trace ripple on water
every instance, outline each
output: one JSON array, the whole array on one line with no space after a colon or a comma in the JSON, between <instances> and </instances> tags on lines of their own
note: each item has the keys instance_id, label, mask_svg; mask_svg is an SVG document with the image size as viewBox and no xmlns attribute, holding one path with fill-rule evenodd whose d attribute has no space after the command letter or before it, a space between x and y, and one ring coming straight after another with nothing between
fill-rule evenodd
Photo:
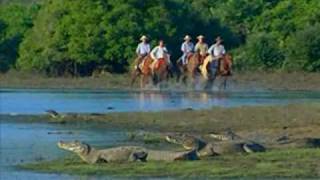
<instances>
[{"instance_id":1,"label":"ripple on water","mask_svg":"<svg viewBox=\"0 0 320 180\"><path fill-rule=\"evenodd\" d=\"M156 91L132 92L126 91L100 91L70 90L66 91L58 90L9 90L2 89L0 95L0 114L39 114L43 113L48 109L53 109L59 112L97 113L119 112L138 111L154 111L191 108L196 109L208 108L213 106L230 107L249 105L263 105L284 104L300 102L320 102L320 92L314 91L254 91L246 92L242 91L220 92L183 91L166 91L162 92Z\"/></svg>"}]
</instances>

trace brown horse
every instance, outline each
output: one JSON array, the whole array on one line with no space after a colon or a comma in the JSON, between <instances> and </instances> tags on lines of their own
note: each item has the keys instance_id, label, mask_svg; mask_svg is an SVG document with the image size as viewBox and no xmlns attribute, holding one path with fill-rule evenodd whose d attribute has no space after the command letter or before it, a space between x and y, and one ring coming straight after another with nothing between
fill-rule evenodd
<instances>
[{"instance_id":1,"label":"brown horse","mask_svg":"<svg viewBox=\"0 0 320 180\"><path fill-rule=\"evenodd\" d=\"M224 89L226 89L228 77L232 75L232 56L229 54L225 54L222 58L218 60L210 61L210 59L211 57L206 58L205 60L202 68L200 68L202 76L207 80L206 82L205 89L210 90L212 87L216 78L218 77L222 77L223 78L223 82L220 86L219 89L223 84Z\"/></svg>"},{"instance_id":2,"label":"brown horse","mask_svg":"<svg viewBox=\"0 0 320 180\"><path fill-rule=\"evenodd\" d=\"M185 65L182 64L182 60L178 60L177 62L177 66L179 70L178 76L177 77L177 81L183 80L182 81L185 85L187 84L187 80L190 79L193 85L195 85L197 76L201 75L200 74L199 68L200 62L200 58L201 58L199 53L190 53L187 57L187 64Z\"/></svg>"},{"instance_id":3,"label":"brown horse","mask_svg":"<svg viewBox=\"0 0 320 180\"><path fill-rule=\"evenodd\" d=\"M132 76L131 87L135 82L137 77L141 76L141 78L140 87L143 88L151 81L149 80L153 80L153 84L156 85L161 82L164 81L166 81L168 77L168 71L169 65L167 60L159 60L155 66L154 68L154 72L152 74L152 70L151 67L154 60L152 59L150 55L149 55L144 58L144 59L142 68L138 68L133 70Z\"/></svg>"}]
</instances>

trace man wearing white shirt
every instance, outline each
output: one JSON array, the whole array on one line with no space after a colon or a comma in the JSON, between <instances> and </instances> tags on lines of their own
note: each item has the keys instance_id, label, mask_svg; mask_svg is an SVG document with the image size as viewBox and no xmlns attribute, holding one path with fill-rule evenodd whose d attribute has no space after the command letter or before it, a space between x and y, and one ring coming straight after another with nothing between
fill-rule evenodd
<instances>
[{"instance_id":1,"label":"man wearing white shirt","mask_svg":"<svg viewBox=\"0 0 320 180\"><path fill-rule=\"evenodd\" d=\"M135 65L135 69L136 69L141 65L139 64L143 64L143 61L146 56L150 53L150 45L147 41L148 39L144 34L140 39L142 42L138 44L137 48L136 49L136 53L138 57L136 60Z\"/></svg>"},{"instance_id":2,"label":"man wearing white shirt","mask_svg":"<svg viewBox=\"0 0 320 180\"><path fill-rule=\"evenodd\" d=\"M193 53L194 49L194 45L191 41L191 37L188 35L186 35L184 39L186 41L182 44L181 48L181 52L182 50L183 54L181 58L183 66L184 65L188 64L187 63L187 59L190 54Z\"/></svg>"},{"instance_id":3,"label":"man wearing white shirt","mask_svg":"<svg viewBox=\"0 0 320 180\"><path fill-rule=\"evenodd\" d=\"M223 45L222 44L223 41L221 37L217 37L216 39L216 43L211 46L208 51L208 54L212 55L215 58L213 59L218 59L222 57L226 52L226 51Z\"/></svg>"},{"instance_id":4,"label":"man wearing white shirt","mask_svg":"<svg viewBox=\"0 0 320 180\"><path fill-rule=\"evenodd\" d=\"M153 71L155 67L155 66L158 62L160 60L166 60L169 65L170 63L170 56L166 47L165 48L164 42L165 41L161 40L159 41L159 45L154 48L151 52L150 54L152 59L154 60L151 66L152 72L153 74Z\"/></svg>"},{"instance_id":5,"label":"man wearing white shirt","mask_svg":"<svg viewBox=\"0 0 320 180\"><path fill-rule=\"evenodd\" d=\"M219 35L216 39L216 43L211 46L208 51L208 53L211 57L212 63L211 62L212 66L212 67L217 68L217 67L219 64L220 62L220 66L221 68L222 66L221 62L218 61L226 54L226 51L222 43L223 41L221 37Z\"/></svg>"}]
</instances>

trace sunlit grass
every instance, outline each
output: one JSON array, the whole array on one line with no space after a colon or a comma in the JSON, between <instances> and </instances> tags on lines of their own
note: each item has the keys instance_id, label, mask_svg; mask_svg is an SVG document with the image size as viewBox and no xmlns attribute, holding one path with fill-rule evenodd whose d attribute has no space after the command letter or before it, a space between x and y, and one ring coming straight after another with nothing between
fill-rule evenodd
<instances>
[{"instance_id":1,"label":"sunlit grass","mask_svg":"<svg viewBox=\"0 0 320 180\"><path fill-rule=\"evenodd\" d=\"M81 162L79 158L77 157L56 160L49 162L44 162L33 164L25 164L20 166L20 168L41 172L56 173L62 173L78 175L103 175L126 176L150 176L157 177L161 176L190 177L221 177L225 178L236 177L288 177L311 178L320 177L320 149L293 149L295 150L277 151L273 151L264 153L260 153L248 155L232 155L216 157L204 160L194 161L185 161L169 163L168 162L126 163L114 164L116 163L91 165Z\"/></svg>"}]
</instances>

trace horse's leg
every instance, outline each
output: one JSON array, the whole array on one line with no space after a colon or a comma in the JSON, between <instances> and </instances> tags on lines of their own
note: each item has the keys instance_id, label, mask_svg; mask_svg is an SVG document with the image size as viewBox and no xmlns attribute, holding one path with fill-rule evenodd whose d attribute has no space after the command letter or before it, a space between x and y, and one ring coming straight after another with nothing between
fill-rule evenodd
<instances>
[{"instance_id":1,"label":"horse's leg","mask_svg":"<svg viewBox=\"0 0 320 180\"><path fill-rule=\"evenodd\" d=\"M187 86L187 82L188 76L184 74L182 80L183 84L186 86Z\"/></svg>"},{"instance_id":2,"label":"horse's leg","mask_svg":"<svg viewBox=\"0 0 320 180\"><path fill-rule=\"evenodd\" d=\"M209 72L208 79L205 86L205 90L211 90L214 84L215 78L216 80L217 76L216 70L213 74L212 70L210 74Z\"/></svg>"},{"instance_id":3,"label":"horse's leg","mask_svg":"<svg viewBox=\"0 0 320 180\"><path fill-rule=\"evenodd\" d=\"M160 83L165 83L163 84L166 89L168 86L168 84L169 76L168 76L170 72L169 72L164 69L165 70L161 72L161 76Z\"/></svg>"},{"instance_id":4,"label":"horse's leg","mask_svg":"<svg viewBox=\"0 0 320 180\"><path fill-rule=\"evenodd\" d=\"M143 89L145 85L145 75L142 75L141 79L140 80L140 89Z\"/></svg>"},{"instance_id":5,"label":"horse's leg","mask_svg":"<svg viewBox=\"0 0 320 180\"><path fill-rule=\"evenodd\" d=\"M141 87L142 89L145 88L148 83L149 77L148 75L144 74L141 79Z\"/></svg>"},{"instance_id":6,"label":"horse's leg","mask_svg":"<svg viewBox=\"0 0 320 180\"><path fill-rule=\"evenodd\" d=\"M225 91L227 87L227 82L228 78L226 75L224 78L223 85Z\"/></svg>"},{"instance_id":7,"label":"horse's leg","mask_svg":"<svg viewBox=\"0 0 320 180\"><path fill-rule=\"evenodd\" d=\"M192 83L192 88L195 89L197 84L197 68L196 68L192 71L191 75Z\"/></svg>"},{"instance_id":8,"label":"horse's leg","mask_svg":"<svg viewBox=\"0 0 320 180\"><path fill-rule=\"evenodd\" d=\"M140 71L139 73L136 69L132 74L131 84L131 88L133 86L135 82L137 77L140 75Z\"/></svg>"},{"instance_id":9,"label":"horse's leg","mask_svg":"<svg viewBox=\"0 0 320 180\"><path fill-rule=\"evenodd\" d=\"M177 69L176 73L177 71L176 82L179 83L180 83L181 77L183 77L182 71L182 67L181 69L180 64L179 66L178 64L176 69Z\"/></svg>"},{"instance_id":10,"label":"horse's leg","mask_svg":"<svg viewBox=\"0 0 320 180\"><path fill-rule=\"evenodd\" d=\"M154 86L156 86L158 84L158 80L159 81L157 72L153 72L155 73L152 75L152 81Z\"/></svg>"}]
</instances>

